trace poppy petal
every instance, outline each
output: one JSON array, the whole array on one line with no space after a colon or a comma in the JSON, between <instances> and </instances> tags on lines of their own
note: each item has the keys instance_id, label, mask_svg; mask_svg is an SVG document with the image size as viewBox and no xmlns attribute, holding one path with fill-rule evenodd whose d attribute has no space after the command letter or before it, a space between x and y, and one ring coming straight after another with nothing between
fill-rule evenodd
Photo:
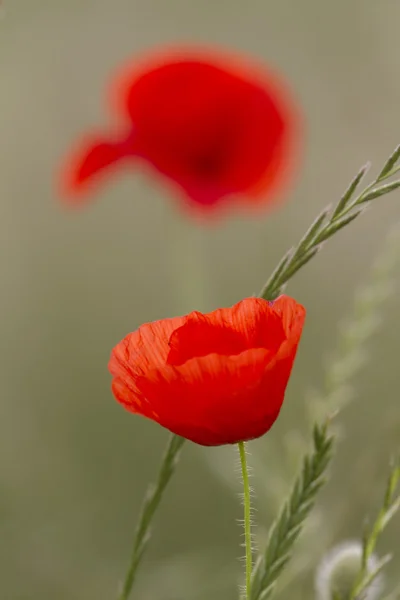
<instances>
[{"instance_id":1,"label":"poppy petal","mask_svg":"<svg viewBox=\"0 0 400 600\"><path fill-rule=\"evenodd\" d=\"M230 310L231 314L232 324L235 330L239 330L246 339L247 347L259 348L267 348L272 351L276 351L285 339L286 335L282 325L282 319L273 309L271 303L263 299L254 297L238 303Z\"/></svg>"},{"instance_id":2,"label":"poppy petal","mask_svg":"<svg viewBox=\"0 0 400 600\"><path fill-rule=\"evenodd\" d=\"M181 365L195 356L199 357L211 354L230 355L238 354L242 352L246 349L245 340L240 331L235 331L229 322L225 318L224 310L218 310L207 316L197 312L191 313L186 319L182 326L174 330L169 339L169 345L170 349L167 360L168 364L175 365Z\"/></svg>"},{"instance_id":3,"label":"poppy petal","mask_svg":"<svg viewBox=\"0 0 400 600\"><path fill-rule=\"evenodd\" d=\"M61 178L61 184L63 196L74 197L88 191L95 182L102 179L107 173L109 168L118 164L122 159L127 158L124 141L114 141L99 137L93 136L82 141L81 143L71 155L70 159L66 162L66 166Z\"/></svg>"},{"instance_id":4,"label":"poppy petal","mask_svg":"<svg viewBox=\"0 0 400 600\"><path fill-rule=\"evenodd\" d=\"M129 410L151 418L156 418L156 413L153 407L137 387L137 379L148 371L149 366L163 365L168 352L168 339L170 334L181 322L181 318L176 318L144 324L136 331L126 336L113 350L108 366L110 372L114 377L112 388L115 398Z\"/></svg>"},{"instance_id":5,"label":"poppy petal","mask_svg":"<svg viewBox=\"0 0 400 600\"><path fill-rule=\"evenodd\" d=\"M279 317L281 321L287 337L290 338L295 333L302 329L305 318L305 310L303 306L298 303L292 298L283 294L272 303L273 310Z\"/></svg>"},{"instance_id":6,"label":"poppy petal","mask_svg":"<svg viewBox=\"0 0 400 600\"><path fill-rule=\"evenodd\" d=\"M177 367L171 366L164 369L148 372L145 377L139 379L137 383L139 389L158 413L160 424L174 432L203 445L216 445L259 436L253 432L265 427L265 407L264 403L251 402L252 394L271 358L271 353L263 349L250 349L239 355L231 357L214 354L190 360L186 363ZM201 424L201 438L190 437L189 431L196 431L196 425ZM275 408L271 407L268 413L275 414Z\"/></svg>"},{"instance_id":7,"label":"poppy petal","mask_svg":"<svg viewBox=\"0 0 400 600\"><path fill-rule=\"evenodd\" d=\"M214 217L217 209L234 205L240 200L250 207L269 202L287 183L288 177L293 171L294 156L299 136L299 117L287 91L277 77L255 61L218 48L208 49L200 46L162 48L123 66L111 85L110 97L112 110L125 120L128 129L134 128L136 136L121 148L104 141L94 143L69 179L69 189L71 193L88 188L86 183L124 156L134 156L141 159L166 179L190 208L196 210L196 215Z\"/></svg>"},{"instance_id":8,"label":"poppy petal","mask_svg":"<svg viewBox=\"0 0 400 600\"><path fill-rule=\"evenodd\" d=\"M218 445L256 438L264 434L272 426L280 411L301 335L305 314L304 308L293 300L281 295L274 303L254 298L247 298L231 308L219 309L205 315L195 312L183 317L147 324L128 336L113 350L109 367L114 377L113 391L116 398L130 410L151 418L175 433L203 445Z\"/></svg>"},{"instance_id":9,"label":"poppy petal","mask_svg":"<svg viewBox=\"0 0 400 600\"><path fill-rule=\"evenodd\" d=\"M113 350L109 363L109 369L112 375L118 376L121 370L127 369L136 375L141 375L147 371L149 367L153 368L158 365L162 367L165 363L170 349L168 344L171 333L181 326L184 320L182 317L177 317L143 324L139 329L127 335Z\"/></svg>"}]
</instances>

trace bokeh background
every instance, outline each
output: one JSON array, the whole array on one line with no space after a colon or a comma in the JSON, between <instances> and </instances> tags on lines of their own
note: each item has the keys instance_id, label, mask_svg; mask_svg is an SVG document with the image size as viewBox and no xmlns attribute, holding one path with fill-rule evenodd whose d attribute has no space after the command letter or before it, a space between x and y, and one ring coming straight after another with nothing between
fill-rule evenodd
<instances>
[{"instance_id":1,"label":"bokeh background","mask_svg":"<svg viewBox=\"0 0 400 600\"><path fill-rule=\"evenodd\" d=\"M156 425L126 413L111 397L107 363L111 347L142 322L196 310L211 310L257 292L283 253L296 242L320 209L337 199L360 165L371 159L375 172L399 141L400 69L400 3L393 0L301 0L195 0L4 0L0 29L0 255L1 267L0 542L0 600L97 600L114 598L126 567L135 522L146 487L154 477L168 434ZM111 72L125 58L158 45L177 41L219 44L254 55L284 72L307 118L304 162L297 185L280 209L256 218L236 213L211 228L186 219L161 182L141 173L109 181L89 207L75 213L60 205L53 183L62 156L81 131L103 123L108 118L103 95ZM209 449L187 444L158 514L151 543L141 568L133 597L143 600L235 599L242 566L241 535L235 449ZM336 346L339 321L351 310L355 289L363 283L392 223L400 218L400 193L375 200L372 209L331 240L319 255L294 278L287 290L308 308L307 324L281 418L267 437L250 445L258 467L254 482L260 533L267 529L299 463L288 466L288 439L310 436L303 403L310 388L322 385L325 369ZM361 535L364 516L374 516L384 487L388 461L400 438L399 386L400 320L397 294L384 304L381 324L368 343L369 365L354 378L355 398L339 417L342 433L329 483L320 499L321 523L295 555L302 566L281 594L282 599L313 598L313 572L320 555L335 543ZM399 518L383 536L378 552L398 551L387 571L388 588L395 580L400 565Z\"/></svg>"}]
</instances>

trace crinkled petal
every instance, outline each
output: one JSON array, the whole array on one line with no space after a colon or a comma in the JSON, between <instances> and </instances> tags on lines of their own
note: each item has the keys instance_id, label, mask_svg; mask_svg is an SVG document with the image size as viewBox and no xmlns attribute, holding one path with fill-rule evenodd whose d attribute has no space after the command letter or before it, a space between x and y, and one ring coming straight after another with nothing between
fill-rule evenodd
<instances>
[{"instance_id":1,"label":"crinkled petal","mask_svg":"<svg viewBox=\"0 0 400 600\"><path fill-rule=\"evenodd\" d=\"M298 343L301 334L305 319L306 313L305 308L291 297L284 295L280 295L272 304L273 309L281 321L287 337L289 339L297 339Z\"/></svg>"},{"instance_id":2,"label":"crinkled petal","mask_svg":"<svg viewBox=\"0 0 400 600\"><path fill-rule=\"evenodd\" d=\"M278 399L279 407L275 406L275 399L264 398L260 385L268 364L272 357L272 353L264 349L250 349L237 356L230 357L213 354L197 359L192 359L180 366L169 366L161 371L153 371L137 381L138 388L149 401L159 416L158 421L164 426L176 433L203 445L213 445L229 443L262 435L273 424L282 401Z\"/></svg>"},{"instance_id":3,"label":"crinkled petal","mask_svg":"<svg viewBox=\"0 0 400 600\"><path fill-rule=\"evenodd\" d=\"M130 410L153 419L173 432L203 445L219 445L260 437L271 427L279 413L296 354L305 316L304 308L288 297L282 296L272 303L251 297L228 309L220 309L207 315L192 313L186 317L147 324L121 342L113 351L109 369L114 376L113 390L116 398Z\"/></svg>"},{"instance_id":4,"label":"crinkled petal","mask_svg":"<svg viewBox=\"0 0 400 600\"><path fill-rule=\"evenodd\" d=\"M170 352L166 361L170 364L179 365L194 357L199 357L214 353L222 355L237 355L249 348L266 348L276 352L285 339L285 332L282 326L282 320L270 303L260 298L250 297L239 302L231 308L222 308L205 315L198 312L194 312L187 316L182 326L173 332L169 340Z\"/></svg>"},{"instance_id":5,"label":"crinkled petal","mask_svg":"<svg viewBox=\"0 0 400 600\"><path fill-rule=\"evenodd\" d=\"M230 316L232 324L235 330L240 331L246 340L246 346L249 348L266 348L276 352L285 339L286 334L282 325L282 319L273 308L271 303L260 298L252 297L243 300L230 309Z\"/></svg>"},{"instance_id":6,"label":"crinkled petal","mask_svg":"<svg viewBox=\"0 0 400 600\"><path fill-rule=\"evenodd\" d=\"M114 377L113 392L118 400L127 408L133 412L137 412L147 416L155 411L145 407L147 402L136 386L137 377L145 376L148 371L160 368L164 365L169 350L168 341L172 331L182 323L182 318L178 317L144 324L137 330L127 335L112 351L108 367L110 372Z\"/></svg>"},{"instance_id":7,"label":"crinkled petal","mask_svg":"<svg viewBox=\"0 0 400 600\"><path fill-rule=\"evenodd\" d=\"M246 349L246 341L241 331L235 331L233 325L227 318L229 315L222 310L218 310L208 315L204 315L198 312L191 313L185 320L182 326L173 331L169 340L169 347L170 349L167 360L168 364L175 365L180 365L197 356L197 358L211 354L217 354L229 356L239 354Z\"/></svg>"}]
</instances>

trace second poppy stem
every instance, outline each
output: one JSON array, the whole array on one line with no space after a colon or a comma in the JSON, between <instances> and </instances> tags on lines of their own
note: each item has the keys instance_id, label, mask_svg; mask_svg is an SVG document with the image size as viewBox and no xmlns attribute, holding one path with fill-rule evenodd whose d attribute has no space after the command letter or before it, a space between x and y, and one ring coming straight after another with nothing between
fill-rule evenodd
<instances>
[{"instance_id":1,"label":"second poppy stem","mask_svg":"<svg viewBox=\"0 0 400 600\"><path fill-rule=\"evenodd\" d=\"M244 442L239 442L238 445L242 472L244 495L244 526L245 538L246 560L246 600L250 600L251 586L252 560L252 550L251 527L251 513L250 490L247 464L245 444Z\"/></svg>"}]
</instances>

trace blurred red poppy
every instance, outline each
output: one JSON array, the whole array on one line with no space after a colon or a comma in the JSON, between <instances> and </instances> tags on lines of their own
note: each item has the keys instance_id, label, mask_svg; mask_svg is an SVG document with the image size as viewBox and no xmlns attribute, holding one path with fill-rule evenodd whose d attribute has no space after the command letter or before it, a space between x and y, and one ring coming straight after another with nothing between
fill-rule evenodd
<instances>
[{"instance_id":1,"label":"blurred red poppy","mask_svg":"<svg viewBox=\"0 0 400 600\"><path fill-rule=\"evenodd\" d=\"M268 201L287 180L292 170L299 122L288 92L269 71L231 54L190 48L178 50L164 50L141 63L125 66L111 87L113 113L123 120L110 134L90 135L83 139L65 163L62 175L62 194L72 202L80 202L87 191L114 167L129 167L148 164L183 193L182 197L192 206L204 212L235 198L242 197L248 206L256 201Z\"/></svg>"},{"instance_id":2,"label":"blurred red poppy","mask_svg":"<svg viewBox=\"0 0 400 600\"><path fill-rule=\"evenodd\" d=\"M208 314L193 312L185 316L145 324L122 340L112 351L109 368L113 378L112 389L116 399L128 410L154 420L174 433L205 446L228 444L260 437L270 429L279 414L300 339L305 317L305 308L289 297L282 296L272 303L254 297L245 299L230 308L222 308Z\"/></svg>"}]
</instances>

